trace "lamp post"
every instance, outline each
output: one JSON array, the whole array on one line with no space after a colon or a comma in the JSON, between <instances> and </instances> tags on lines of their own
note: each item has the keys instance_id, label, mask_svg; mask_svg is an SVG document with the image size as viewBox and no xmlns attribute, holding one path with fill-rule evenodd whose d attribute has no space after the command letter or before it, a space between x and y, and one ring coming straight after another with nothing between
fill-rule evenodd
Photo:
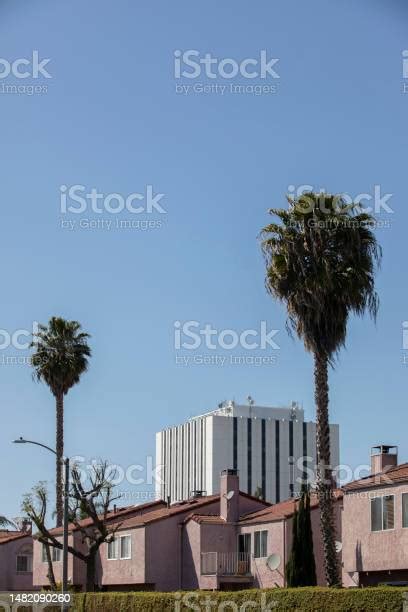
<instances>
[{"instance_id":1,"label":"lamp post","mask_svg":"<svg viewBox=\"0 0 408 612\"><path fill-rule=\"evenodd\" d=\"M63 531L63 555L62 578L62 592L66 594L68 585L68 509L69 487L69 457L61 460L65 470L64 494ZM21 437L13 441L13 443L22 444L33 444L41 447L49 451L55 455L57 455L56 451L48 446L41 443L29 440L28 440Z\"/></svg>"}]
</instances>

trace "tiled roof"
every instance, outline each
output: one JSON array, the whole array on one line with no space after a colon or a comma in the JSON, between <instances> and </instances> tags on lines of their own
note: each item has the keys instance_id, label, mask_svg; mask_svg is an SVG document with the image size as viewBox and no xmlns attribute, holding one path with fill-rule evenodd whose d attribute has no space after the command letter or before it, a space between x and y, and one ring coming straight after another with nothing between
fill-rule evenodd
<instances>
[{"instance_id":1,"label":"tiled roof","mask_svg":"<svg viewBox=\"0 0 408 612\"><path fill-rule=\"evenodd\" d=\"M215 524L221 524L225 525L226 523L225 519L218 515L210 515L212 514L207 515L197 514L195 513L190 515L185 519L185 523L189 521L190 520L192 520L200 524L202 523Z\"/></svg>"},{"instance_id":2,"label":"tiled roof","mask_svg":"<svg viewBox=\"0 0 408 612\"><path fill-rule=\"evenodd\" d=\"M177 503L170 506L170 508L164 507L157 510L143 514L145 515L132 517L122 522L121 529L145 525L160 520L165 519L174 515L191 511L191 514L198 515L201 513L195 511L196 509L220 500L220 495L218 494L208 496L195 498ZM269 503L254 497L241 491L240 490L239 495L245 498L253 500L263 504L269 507ZM224 522L219 516L218 520Z\"/></svg>"},{"instance_id":3,"label":"tiled roof","mask_svg":"<svg viewBox=\"0 0 408 612\"><path fill-rule=\"evenodd\" d=\"M199 514L195 510L220 499L219 493L211 496L199 497L173 504L168 508L166 502L160 500L137 506L132 506L120 509L115 512L108 513L108 521L112 523L121 522L120 529L127 529L133 527L141 526L176 515L181 513L190 512L194 514ZM269 503L259 499L240 491L239 495L249 499L254 500L269 507ZM81 527L92 526L92 520L88 518L80 522ZM62 535L62 528L56 528L49 531L54 535ZM74 531L79 529L71 523L68 531Z\"/></svg>"},{"instance_id":4,"label":"tiled roof","mask_svg":"<svg viewBox=\"0 0 408 612\"><path fill-rule=\"evenodd\" d=\"M241 518L240 523L242 524L265 523L283 520L292 517L295 511L299 498L292 498L276 504L264 509L246 515ZM317 508L319 504L318 498L316 494L312 492L310 504L311 509ZM338 500L342 499L343 495L342 491L337 488L334 492L335 499Z\"/></svg>"},{"instance_id":5,"label":"tiled roof","mask_svg":"<svg viewBox=\"0 0 408 612\"><path fill-rule=\"evenodd\" d=\"M400 465L392 467L389 467L381 472L363 478L349 483L343 486L343 490L346 492L362 489L396 484L400 482L404 482L408 481L408 462Z\"/></svg>"},{"instance_id":6,"label":"tiled roof","mask_svg":"<svg viewBox=\"0 0 408 612\"><path fill-rule=\"evenodd\" d=\"M14 540L29 536L31 536L31 532L14 531L4 530L0 530L0 545L3 544L7 543Z\"/></svg>"},{"instance_id":7,"label":"tiled roof","mask_svg":"<svg viewBox=\"0 0 408 612\"><path fill-rule=\"evenodd\" d=\"M128 506L127 507L117 508L116 511L112 511L107 514L107 520L111 523L115 523L125 519L128 514L135 514L138 519L143 512L148 511L147 513L153 512L162 507L166 507L166 503L162 500L155 500L157 501L149 502L144 504ZM78 522L81 527L90 527L93 523L91 518L87 518ZM62 527L51 529L50 532L54 535L62 535L63 531ZM74 531L78 528L73 524L69 524L69 531Z\"/></svg>"},{"instance_id":8,"label":"tiled roof","mask_svg":"<svg viewBox=\"0 0 408 612\"><path fill-rule=\"evenodd\" d=\"M219 500L219 495L213 495L200 498L196 498L174 504L169 507L166 506L149 512L139 516L130 517L122 522L121 529L142 526L180 514L194 510L215 502Z\"/></svg>"}]
</instances>

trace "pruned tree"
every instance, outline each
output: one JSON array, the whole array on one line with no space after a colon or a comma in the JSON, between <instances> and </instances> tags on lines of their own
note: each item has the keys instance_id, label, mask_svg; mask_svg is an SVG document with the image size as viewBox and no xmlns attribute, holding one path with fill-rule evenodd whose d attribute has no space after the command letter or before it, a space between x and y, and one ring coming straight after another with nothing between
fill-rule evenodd
<instances>
[{"instance_id":1,"label":"pruned tree","mask_svg":"<svg viewBox=\"0 0 408 612\"><path fill-rule=\"evenodd\" d=\"M47 562L47 576L50 586L53 591L57 591L57 586L54 573L49 541L43 538L42 537L40 527L41 526L45 525L45 523L47 512L47 491L45 482L41 482L33 488L31 493L25 495L23 499L22 508L23 512L31 519L33 523L38 529L40 534L38 538L41 543L43 544Z\"/></svg>"},{"instance_id":2,"label":"pruned tree","mask_svg":"<svg viewBox=\"0 0 408 612\"><path fill-rule=\"evenodd\" d=\"M94 591L96 584L96 560L99 549L103 543L112 541L121 524L108 522L108 514L113 502L117 500L119 496L114 497L112 480L115 474L109 474L107 461L93 467L93 470L86 485L82 481L79 469L74 465L71 470L71 484L69 496L69 517L71 529L81 534L81 544L85 544L85 553L82 546L80 550L73 545L68 545L68 552L83 562L86 566L86 591ZM59 549L64 547L57 537L54 530L49 530L45 524L47 505L47 491L42 483L33 489L33 493L26 495L23 504L23 509L38 529L38 539L41 543Z\"/></svg>"}]
</instances>

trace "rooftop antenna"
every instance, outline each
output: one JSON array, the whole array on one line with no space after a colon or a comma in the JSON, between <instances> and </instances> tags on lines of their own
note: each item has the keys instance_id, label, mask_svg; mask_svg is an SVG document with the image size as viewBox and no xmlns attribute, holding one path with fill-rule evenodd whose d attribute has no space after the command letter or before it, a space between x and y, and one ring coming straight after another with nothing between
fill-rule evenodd
<instances>
[{"instance_id":1,"label":"rooftop antenna","mask_svg":"<svg viewBox=\"0 0 408 612\"><path fill-rule=\"evenodd\" d=\"M249 395L248 395L247 399L249 406L249 415L250 419L252 415L252 408L254 404L254 402L253 398Z\"/></svg>"}]
</instances>

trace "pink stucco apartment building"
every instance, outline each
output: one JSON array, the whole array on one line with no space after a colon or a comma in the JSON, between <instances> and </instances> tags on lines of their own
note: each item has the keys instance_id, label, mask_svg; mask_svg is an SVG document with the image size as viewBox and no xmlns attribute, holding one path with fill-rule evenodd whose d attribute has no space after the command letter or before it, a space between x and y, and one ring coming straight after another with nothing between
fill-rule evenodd
<instances>
[{"instance_id":1,"label":"pink stucco apartment building","mask_svg":"<svg viewBox=\"0 0 408 612\"><path fill-rule=\"evenodd\" d=\"M161 501L116 511L109 515L109 520L119 524L114 542L102 545L98 558L97 586L104 590L154 590L167 591L183 589L224 589L284 586L284 568L290 552L292 532L292 520L296 503L295 499L273 505L239 491L239 476L235 470L224 470L220 477L220 493L209 497L197 494L188 500L172 504ZM316 498L312 497L312 520L318 583L324 585L323 549L320 537L318 504ZM47 564L43 561L41 544L34 542L34 585L47 586ZM85 582L84 563L70 556L70 563L68 575L76 588L83 589ZM340 539L342 493L336 490L336 524ZM54 567L57 581L61 575L61 557L57 552ZM279 562L277 569L271 571L266 560L272 553ZM69 539L77 546L81 546L79 531L71 530Z\"/></svg>"},{"instance_id":2,"label":"pink stucco apartment building","mask_svg":"<svg viewBox=\"0 0 408 612\"><path fill-rule=\"evenodd\" d=\"M342 522L343 540L343 586L370 586L382 583L391 583L408 582L408 463L398 465L397 447L381 445L372 448L371 465L371 475L344 486L344 506Z\"/></svg>"},{"instance_id":3,"label":"pink stucco apartment building","mask_svg":"<svg viewBox=\"0 0 408 612\"><path fill-rule=\"evenodd\" d=\"M31 528L28 527L20 531L16 531L0 530L0 591L15 591L17 592L33 590L33 541L31 535Z\"/></svg>"},{"instance_id":4,"label":"pink stucco apartment building","mask_svg":"<svg viewBox=\"0 0 408 612\"><path fill-rule=\"evenodd\" d=\"M233 503L221 494L210 496L202 496L198 493L190 499L169 505L164 500L114 511L109 516L109 521L120 524L114 542L102 545L99 552L97 576L97 586L104 590L173 590L190 587L189 579L185 573L185 559L194 543L189 544L185 522L188 516L194 514L219 516L226 512L225 507ZM38 586L47 586L47 567L40 542L34 540L34 584ZM270 504L238 491L237 486L234 492L234 507L239 507L239 511L244 514L265 508ZM85 568L83 562L69 555L68 577L77 589L83 589L85 584ZM57 581L61 579L62 563L61 553L56 552L54 566L54 570ZM82 546L80 532L70 528L69 542L78 547ZM237 552L235 546L229 550L236 557ZM62 532L54 530L58 538ZM224 475L225 489L227 477Z\"/></svg>"}]
</instances>

